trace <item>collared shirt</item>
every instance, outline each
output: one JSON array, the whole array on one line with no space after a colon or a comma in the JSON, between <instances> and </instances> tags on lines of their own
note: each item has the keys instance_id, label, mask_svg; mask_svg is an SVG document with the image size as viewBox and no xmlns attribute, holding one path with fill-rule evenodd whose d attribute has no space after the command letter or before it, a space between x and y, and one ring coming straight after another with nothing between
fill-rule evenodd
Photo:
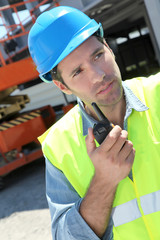
<instances>
[{"instance_id":1,"label":"collared shirt","mask_svg":"<svg viewBox=\"0 0 160 240\"><path fill-rule=\"evenodd\" d=\"M46 158L46 193L51 215L52 225L52 235L54 240L83 240L87 239L92 240L98 240L100 239L92 230L87 224L84 220L79 213L79 207L83 199L79 196L62 172L55 167ZM127 120L131 113L134 108L137 111L144 111L148 109L134 94L128 86L122 81L126 103L126 112L124 120L124 129L128 130L127 129ZM93 127L96 122L96 120L89 115L87 113L84 108L83 103L78 99L79 106L81 110L82 114L83 128L83 136L87 135L89 127ZM109 224L105 234L102 240L113 240L112 231L113 226L112 219L110 218Z\"/></svg>"}]
</instances>

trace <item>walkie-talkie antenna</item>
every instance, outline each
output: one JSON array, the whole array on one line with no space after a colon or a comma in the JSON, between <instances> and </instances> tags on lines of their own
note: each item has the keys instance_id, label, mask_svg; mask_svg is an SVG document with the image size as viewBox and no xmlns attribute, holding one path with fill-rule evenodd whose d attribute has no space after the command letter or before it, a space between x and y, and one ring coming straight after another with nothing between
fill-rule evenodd
<instances>
[{"instance_id":1,"label":"walkie-talkie antenna","mask_svg":"<svg viewBox=\"0 0 160 240\"><path fill-rule=\"evenodd\" d=\"M99 108L95 102L93 102L92 105L100 121L104 121L102 120L108 121L109 125L110 123L108 119L107 119L103 113Z\"/></svg>"}]
</instances>

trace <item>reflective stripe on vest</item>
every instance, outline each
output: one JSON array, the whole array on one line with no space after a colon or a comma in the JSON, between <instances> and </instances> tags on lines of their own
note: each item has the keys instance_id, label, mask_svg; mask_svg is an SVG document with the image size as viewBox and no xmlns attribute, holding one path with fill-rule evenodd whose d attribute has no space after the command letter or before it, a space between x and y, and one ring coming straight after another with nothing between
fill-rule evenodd
<instances>
[{"instance_id":1,"label":"reflective stripe on vest","mask_svg":"<svg viewBox=\"0 0 160 240\"><path fill-rule=\"evenodd\" d=\"M113 222L115 227L119 226L128 222L130 222L142 216L141 215L141 214L138 207L137 200L138 199L134 199L130 201L115 207L112 210L112 216Z\"/></svg>"},{"instance_id":2,"label":"reflective stripe on vest","mask_svg":"<svg viewBox=\"0 0 160 240\"><path fill-rule=\"evenodd\" d=\"M126 223L130 222L139 218L142 216L139 210L138 206L137 199L134 199L130 201L115 207L112 210L112 217L115 228L116 227ZM142 210L143 210L144 214L145 215L156 212L160 211L160 191L156 191L158 192L154 192L141 197L140 198ZM119 217L120 216L122 217Z\"/></svg>"},{"instance_id":3,"label":"reflective stripe on vest","mask_svg":"<svg viewBox=\"0 0 160 240\"><path fill-rule=\"evenodd\" d=\"M142 208L145 215L150 214L155 212L160 211L160 190L143 196L141 197L140 198Z\"/></svg>"}]
</instances>

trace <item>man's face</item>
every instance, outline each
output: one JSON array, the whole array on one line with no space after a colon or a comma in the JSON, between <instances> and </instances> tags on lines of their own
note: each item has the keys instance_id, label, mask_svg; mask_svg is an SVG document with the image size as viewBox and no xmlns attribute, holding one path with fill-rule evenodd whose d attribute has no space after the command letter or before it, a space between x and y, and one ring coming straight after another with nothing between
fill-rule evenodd
<instances>
[{"instance_id":1,"label":"man's face","mask_svg":"<svg viewBox=\"0 0 160 240\"><path fill-rule=\"evenodd\" d=\"M108 48L103 44L99 41L98 41L96 37L92 36L71 53L64 59L58 64L58 71L60 71L62 77L69 90L65 93L72 93L77 96L89 107L92 102L96 102L99 106L106 107L112 106L120 101L122 96L122 92L121 75L118 67L115 61L114 57L109 48Z\"/></svg>"}]
</instances>

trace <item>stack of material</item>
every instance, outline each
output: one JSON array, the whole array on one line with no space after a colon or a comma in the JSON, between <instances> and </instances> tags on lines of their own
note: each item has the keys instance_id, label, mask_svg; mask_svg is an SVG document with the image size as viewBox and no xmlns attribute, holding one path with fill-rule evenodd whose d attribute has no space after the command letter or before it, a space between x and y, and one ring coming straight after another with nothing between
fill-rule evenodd
<instances>
[{"instance_id":1,"label":"stack of material","mask_svg":"<svg viewBox=\"0 0 160 240\"><path fill-rule=\"evenodd\" d=\"M30 101L29 97L26 95L10 96L11 93L16 89L17 89L17 86L15 86L0 92L0 121L2 121L7 118L11 116L16 114L24 108L26 103L29 103Z\"/></svg>"}]
</instances>

